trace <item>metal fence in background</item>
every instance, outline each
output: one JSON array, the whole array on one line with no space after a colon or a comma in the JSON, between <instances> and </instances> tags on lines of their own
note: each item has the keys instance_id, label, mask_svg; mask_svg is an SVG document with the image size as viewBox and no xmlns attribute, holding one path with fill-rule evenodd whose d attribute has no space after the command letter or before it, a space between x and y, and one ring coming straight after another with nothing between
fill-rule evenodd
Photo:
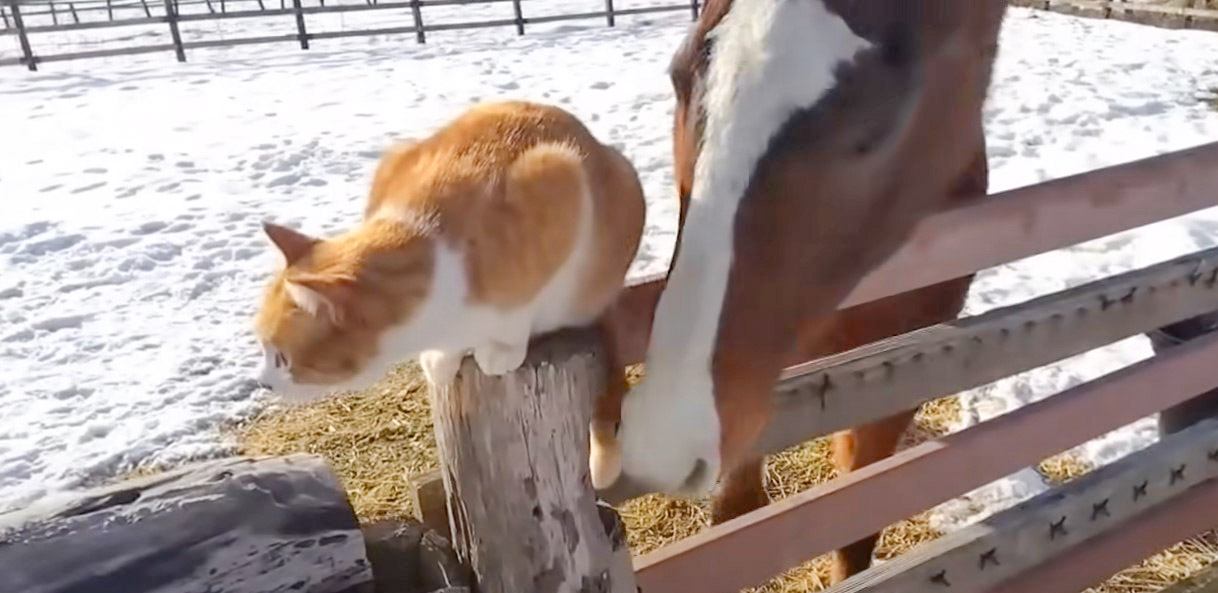
<instances>
[{"instance_id":1,"label":"metal fence in background","mask_svg":"<svg viewBox=\"0 0 1218 593\"><path fill-rule=\"evenodd\" d=\"M523 0L406 0L392 1L364 0L364 4L326 5L326 0L318 0L316 6L305 6L301 0L142 0L117 3L112 0L86 0L63 2L51 0L0 0L0 36L17 35L21 57L0 59L0 66L23 65L35 72L39 64L72 60L173 51L179 63L186 61L186 50L296 41L302 50L308 50L310 41L361 36L414 34L417 43L425 43L428 32L514 26L518 35L525 35L527 25L577 20L604 19L608 27L616 26L616 17L686 11L696 20L702 1L629 8L616 8L613 0L604 0L604 10L530 17L525 15ZM31 35L162 24L168 27L171 43L150 44L51 54L34 53ZM296 33L183 41L179 28L180 23L257 17L293 17ZM410 10L413 23L403 26L359 28L339 31L308 32L306 15L395 10ZM469 5L487 5L512 3L514 17L453 23L426 24L424 17L427 8ZM52 20L50 25L31 25L27 22L34 16ZM105 20L81 19L82 15L95 15L105 11ZM183 14L183 7L205 7L205 11Z\"/></svg>"}]
</instances>

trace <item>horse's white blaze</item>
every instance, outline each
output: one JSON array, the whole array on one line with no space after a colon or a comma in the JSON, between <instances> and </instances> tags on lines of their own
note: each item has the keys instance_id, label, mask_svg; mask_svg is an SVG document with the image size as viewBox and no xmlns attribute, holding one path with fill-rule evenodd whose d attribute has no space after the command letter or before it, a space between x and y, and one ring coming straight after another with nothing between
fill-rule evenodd
<instances>
[{"instance_id":1,"label":"horse's white blaze","mask_svg":"<svg viewBox=\"0 0 1218 593\"><path fill-rule=\"evenodd\" d=\"M829 10L821 0L737 0L709 36L713 41L704 81L703 107L705 123L681 249L657 309L643 382L624 400L619 438L622 448L622 472L656 490L697 496L710 490L717 479L720 465L720 423L715 404L711 365L732 259L734 219L754 170L775 135L795 112L815 105L835 84L834 68L870 45ZM693 480L688 479L701 461L705 466Z\"/></svg>"}]
</instances>

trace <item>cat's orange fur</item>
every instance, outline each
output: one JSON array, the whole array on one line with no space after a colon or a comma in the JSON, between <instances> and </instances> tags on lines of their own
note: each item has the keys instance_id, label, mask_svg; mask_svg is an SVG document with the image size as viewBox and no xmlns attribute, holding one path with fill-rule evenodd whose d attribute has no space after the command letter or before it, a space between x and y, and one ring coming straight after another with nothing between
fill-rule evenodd
<instances>
[{"instance_id":1,"label":"cat's orange fur","mask_svg":"<svg viewBox=\"0 0 1218 593\"><path fill-rule=\"evenodd\" d=\"M367 387L398 362L416 355L432 382L450 381L465 354L471 351L483 371L498 375L520 366L530 336L565 327L595 323L620 291L642 235L645 207L641 186L633 165L616 150L599 142L576 117L554 106L514 101L476 105L424 140L394 146L383 156L375 173L363 221L357 227L332 238L318 239L269 223L265 231L286 262L270 281L254 322L265 352L260 382L290 399L309 400L335 391Z\"/></svg>"}]
</instances>

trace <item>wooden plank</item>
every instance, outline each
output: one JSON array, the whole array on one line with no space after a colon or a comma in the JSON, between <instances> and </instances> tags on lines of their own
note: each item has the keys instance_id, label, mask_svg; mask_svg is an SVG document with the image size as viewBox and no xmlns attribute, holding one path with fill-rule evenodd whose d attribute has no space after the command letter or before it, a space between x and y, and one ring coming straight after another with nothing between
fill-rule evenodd
<instances>
[{"instance_id":1,"label":"wooden plank","mask_svg":"<svg viewBox=\"0 0 1218 593\"><path fill-rule=\"evenodd\" d=\"M1218 247L1096 281L976 316L910 333L788 369L774 392L774 413L759 443L760 452L771 454L833 432L885 418L935 398L965 390L1218 309ZM600 495L616 505L646 492L625 479Z\"/></svg>"},{"instance_id":2,"label":"wooden plank","mask_svg":"<svg viewBox=\"0 0 1218 593\"><path fill-rule=\"evenodd\" d=\"M178 8L173 2L173 0L164 0L164 4L166 15L166 20L169 26L175 56L178 62L183 63L186 61L185 52L182 41L178 24Z\"/></svg>"},{"instance_id":3,"label":"wooden plank","mask_svg":"<svg viewBox=\"0 0 1218 593\"><path fill-rule=\"evenodd\" d=\"M23 56L22 60L30 71L37 71L37 61L34 57L22 16L18 0L8 0L9 5L13 18Z\"/></svg>"},{"instance_id":4,"label":"wooden plank","mask_svg":"<svg viewBox=\"0 0 1218 593\"><path fill-rule=\"evenodd\" d=\"M1090 283L980 315L910 333L787 369L775 390L772 417L759 442L759 452L771 454L833 432L879 420L933 399L985 384L1181 320L1218 309L1218 247ZM615 504L647 493L624 478L600 496Z\"/></svg>"},{"instance_id":5,"label":"wooden plank","mask_svg":"<svg viewBox=\"0 0 1218 593\"><path fill-rule=\"evenodd\" d=\"M522 8L521 0L512 0L514 15L514 20L518 36L519 35L524 35L525 29L524 30L525 21Z\"/></svg>"},{"instance_id":6,"label":"wooden plank","mask_svg":"<svg viewBox=\"0 0 1218 593\"><path fill-rule=\"evenodd\" d=\"M926 543L890 561L859 574L829 589L827 593L907 593L937 591L949 586L954 593L982 593L1100 535L1118 530L1128 521L1158 505L1168 504L1192 487L1218 477L1218 420L1209 420L1167 437L1158 443L965 528ZM1218 523L1218 507L1197 520Z\"/></svg>"},{"instance_id":7,"label":"wooden plank","mask_svg":"<svg viewBox=\"0 0 1218 593\"><path fill-rule=\"evenodd\" d=\"M173 44L156 44L158 45L140 46L125 48L114 48L57 54L37 57L39 62L56 62L95 58L166 52L174 49Z\"/></svg>"},{"instance_id":8,"label":"wooden plank","mask_svg":"<svg viewBox=\"0 0 1218 593\"><path fill-rule=\"evenodd\" d=\"M519 593L527 591L601 591L607 593L632 593L636 591L624 529L613 508L597 503L588 478L588 428L594 398L604 390L604 354L596 349L597 337L589 333L561 332L536 341L522 367L499 378L482 375L471 357L466 357L455 382L434 389L432 403L437 445L451 519L453 542L459 558L471 565L480 593Z\"/></svg>"},{"instance_id":9,"label":"wooden plank","mask_svg":"<svg viewBox=\"0 0 1218 593\"><path fill-rule=\"evenodd\" d=\"M759 444L761 452L771 454L833 432L887 417L935 398L965 390L1201 314L1218 310L1218 247L1096 281L973 317L911 333L787 369L774 395L774 413ZM626 480L599 494L616 505L646 493ZM419 478L419 483L428 488L428 480Z\"/></svg>"},{"instance_id":10,"label":"wooden plank","mask_svg":"<svg viewBox=\"0 0 1218 593\"><path fill-rule=\"evenodd\" d=\"M54 32L66 32L99 29L106 29L129 26L137 26L162 23L167 19L160 17L146 18L121 19L113 22L105 21L89 21L78 23L72 23L60 25L27 26L26 31L30 34ZM8 32L0 32L1 36Z\"/></svg>"},{"instance_id":11,"label":"wooden plank","mask_svg":"<svg viewBox=\"0 0 1218 593\"><path fill-rule=\"evenodd\" d=\"M332 39L363 36L370 35L393 35L415 33L416 31L415 26L409 26L389 27L364 30L336 31L332 31L317 33L309 33L308 38L312 40L321 39Z\"/></svg>"},{"instance_id":12,"label":"wooden plank","mask_svg":"<svg viewBox=\"0 0 1218 593\"><path fill-rule=\"evenodd\" d=\"M774 416L761 441L761 451L772 454L825 434L889 417L931 399L970 389L1193 316L1218 310L1218 247L1108 278L948 324L935 326L788 369L775 394Z\"/></svg>"},{"instance_id":13,"label":"wooden plank","mask_svg":"<svg viewBox=\"0 0 1218 593\"><path fill-rule=\"evenodd\" d=\"M416 36L416 42L422 44L426 44L426 33L421 8L421 4L420 0L411 0L411 7L412 15Z\"/></svg>"},{"instance_id":14,"label":"wooden plank","mask_svg":"<svg viewBox=\"0 0 1218 593\"><path fill-rule=\"evenodd\" d=\"M968 429L914 447L836 479L701 532L635 560L637 581L643 592L690 591L725 593L760 584L769 578L850 541L855 541L926 509L1076 445L1218 386L1218 335L1211 335Z\"/></svg>"},{"instance_id":15,"label":"wooden plank","mask_svg":"<svg viewBox=\"0 0 1218 593\"><path fill-rule=\"evenodd\" d=\"M1121 3L1119 10L1113 10L1111 2L1079 0L1011 0L1011 5L1036 8L1049 11L1075 14L1081 11L1089 11L1089 14L1104 15L1100 18L1126 20L1138 14L1173 16L1198 20L1218 20L1218 10L1178 6L1170 6L1141 3Z\"/></svg>"},{"instance_id":16,"label":"wooden plank","mask_svg":"<svg viewBox=\"0 0 1218 593\"><path fill-rule=\"evenodd\" d=\"M309 49L309 45L308 34L306 30L303 8L300 0L292 0L295 17L295 21L297 28L297 36L301 49L305 50Z\"/></svg>"},{"instance_id":17,"label":"wooden plank","mask_svg":"<svg viewBox=\"0 0 1218 593\"><path fill-rule=\"evenodd\" d=\"M1120 529L1093 539L1087 545L1078 547L994 589L989 593L1076 593L1101 583L1117 572L1181 541L1218 527L1218 522L1213 521L1213 511L1218 508L1218 480L1212 480L1204 484L1193 488L1167 505L1160 505L1130 521Z\"/></svg>"},{"instance_id":18,"label":"wooden plank","mask_svg":"<svg viewBox=\"0 0 1218 593\"><path fill-rule=\"evenodd\" d=\"M889 260L865 277L840 306L840 310L904 293L1006 263L1218 205L1218 146L1217 142L997 194L929 217L916 227L910 238ZM617 349L627 365L642 361L649 337L652 318L663 284L664 274L635 279L612 311L619 321Z\"/></svg>"},{"instance_id":19,"label":"wooden plank","mask_svg":"<svg viewBox=\"0 0 1218 593\"><path fill-rule=\"evenodd\" d=\"M372 580L357 519L338 480L319 456L298 455L265 459L228 459L192 465L175 471L42 501L22 510L0 515L0 591L28 593L108 592L177 593L206 590L233 593L262 593L269 591L347 592Z\"/></svg>"},{"instance_id":20,"label":"wooden plank","mask_svg":"<svg viewBox=\"0 0 1218 593\"><path fill-rule=\"evenodd\" d=\"M686 8L680 5L658 5L656 6L649 6L623 9L619 8L615 11L616 15L621 16L635 15L652 14L672 12L680 11Z\"/></svg>"},{"instance_id":21,"label":"wooden plank","mask_svg":"<svg viewBox=\"0 0 1218 593\"><path fill-rule=\"evenodd\" d=\"M203 49L208 48L253 45L278 42L293 41L298 39L298 34L278 34L280 35L250 37L246 37L231 39L225 39L207 40L187 42L183 44L184 48L189 49ZM309 39L315 38L316 34L308 34Z\"/></svg>"}]
</instances>

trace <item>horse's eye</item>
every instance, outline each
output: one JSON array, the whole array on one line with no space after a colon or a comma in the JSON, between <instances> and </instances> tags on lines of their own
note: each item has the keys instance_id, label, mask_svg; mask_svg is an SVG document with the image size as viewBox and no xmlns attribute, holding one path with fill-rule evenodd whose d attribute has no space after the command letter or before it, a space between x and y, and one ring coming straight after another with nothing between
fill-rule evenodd
<instances>
[{"instance_id":1,"label":"horse's eye","mask_svg":"<svg viewBox=\"0 0 1218 593\"><path fill-rule=\"evenodd\" d=\"M285 356L281 353L276 353L274 359L274 363L276 368L282 368L287 366L287 360Z\"/></svg>"}]
</instances>

